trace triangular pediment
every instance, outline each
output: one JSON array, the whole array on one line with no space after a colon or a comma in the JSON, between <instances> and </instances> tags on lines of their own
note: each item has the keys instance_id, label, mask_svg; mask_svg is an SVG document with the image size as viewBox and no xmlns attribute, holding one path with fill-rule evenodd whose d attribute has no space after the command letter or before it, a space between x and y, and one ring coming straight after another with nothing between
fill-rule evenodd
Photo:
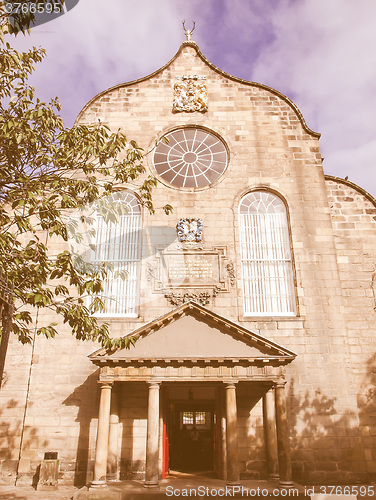
<instances>
[{"instance_id":1,"label":"triangular pediment","mask_svg":"<svg viewBox=\"0 0 376 500\"><path fill-rule=\"evenodd\" d=\"M193 302L189 302L128 334L137 339L135 346L128 349L119 349L111 352L105 349L100 349L89 356L93 362L107 361L172 360L241 360L245 361L273 359L282 363L291 361L295 358L296 354L273 342Z\"/></svg>"}]
</instances>

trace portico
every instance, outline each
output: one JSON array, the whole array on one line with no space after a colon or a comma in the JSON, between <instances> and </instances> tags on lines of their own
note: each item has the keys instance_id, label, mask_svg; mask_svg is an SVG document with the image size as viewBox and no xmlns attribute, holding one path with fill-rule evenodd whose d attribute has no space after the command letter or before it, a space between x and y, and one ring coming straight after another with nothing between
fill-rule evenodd
<instances>
[{"instance_id":1,"label":"portico","mask_svg":"<svg viewBox=\"0 0 376 500\"><path fill-rule=\"evenodd\" d=\"M176 453L178 447L189 448L181 441L184 432L197 425L201 443L200 453L208 455L206 467L210 464L215 474L229 484L238 484L240 479L239 461L238 410L237 392L239 387L255 399L263 398L263 420L268 472L270 478L279 479L282 487L292 486L291 461L286 414L285 386L283 367L295 358L294 353L220 316L193 302L189 302L133 332L138 339L134 348L109 352L102 349L90 355L92 362L100 367L99 383L101 388L93 488L106 487L106 481L117 477L116 438L119 424L119 394L131 387L140 387L144 394L146 423L145 436L145 487L152 488L158 487L159 479L168 475L170 463L179 464Z\"/></svg>"}]
</instances>

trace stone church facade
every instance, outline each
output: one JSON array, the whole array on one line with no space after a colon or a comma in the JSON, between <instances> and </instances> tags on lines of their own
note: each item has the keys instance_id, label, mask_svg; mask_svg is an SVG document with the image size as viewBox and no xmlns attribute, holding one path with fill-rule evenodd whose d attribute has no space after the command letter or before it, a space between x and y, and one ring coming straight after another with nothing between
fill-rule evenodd
<instances>
[{"instance_id":1,"label":"stone church facade","mask_svg":"<svg viewBox=\"0 0 376 500\"><path fill-rule=\"evenodd\" d=\"M22 346L12 339L9 346L1 391L0 436L1 481L31 482L46 451L58 451L61 481L102 485L104 480L139 478L153 487L172 470L193 473L208 472L231 483L250 478L280 478L280 483L366 483L376 478L375 311L373 284L376 259L376 200L349 180L324 175L318 134L309 128L297 107L286 97L268 86L231 77L209 62L191 39L186 41L168 64L148 77L108 89L91 100L78 115L77 123L88 124L100 120L115 130L120 129L145 149L147 173L159 179L152 198L157 212L153 216L141 207L137 193L141 180L127 185L114 197L129 208L118 227L105 228L99 219L94 261L109 260L128 272L128 279L122 282L110 275L105 287L108 298L103 316L113 336L135 335L138 340L132 349L112 352L74 340L64 325L55 340L36 338L32 346ZM175 208L168 217L161 209L167 202ZM44 315L39 320L48 323L54 318Z\"/></svg>"}]
</instances>

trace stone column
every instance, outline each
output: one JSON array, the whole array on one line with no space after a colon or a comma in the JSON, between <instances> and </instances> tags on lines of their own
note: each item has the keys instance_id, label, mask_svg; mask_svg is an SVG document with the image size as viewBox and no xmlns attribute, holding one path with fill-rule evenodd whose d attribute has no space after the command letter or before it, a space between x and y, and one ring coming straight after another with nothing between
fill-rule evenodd
<instances>
[{"instance_id":1,"label":"stone column","mask_svg":"<svg viewBox=\"0 0 376 500\"><path fill-rule=\"evenodd\" d=\"M291 454L289 440L289 434L287 422L286 408L285 381L276 383L275 390L276 420L278 455L279 463L280 487L287 488L293 487L291 460Z\"/></svg>"},{"instance_id":2,"label":"stone column","mask_svg":"<svg viewBox=\"0 0 376 500\"><path fill-rule=\"evenodd\" d=\"M107 480L111 481L115 481L119 479L118 474L118 443L119 421L119 395L118 388L112 390L111 406L109 426L109 442L108 449L107 472Z\"/></svg>"},{"instance_id":3,"label":"stone column","mask_svg":"<svg viewBox=\"0 0 376 500\"><path fill-rule=\"evenodd\" d=\"M112 384L106 382L101 384L100 403L98 421L96 448L94 470L94 479L91 484L91 488L101 488L106 487L106 476L108 452L109 431L110 417L111 393Z\"/></svg>"},{"instance_id":4,"label":"stone column","mask_svg":"<svg viewBox=\"0 0 376 500\"><path fill-rule=\"evenodd\" d=\"M146 453L146 467L145 480L144 487L154 488L158 487L159 473L158 460L159 462L159 395L160 383L153 382L149 384L148 409L147 434Z\"/></svg>"},{"instance_id":5,"label":"stone column","mask_svg":"<svg viewBox=\"0 0 376 500\"><path fill-rule=\"evenodd\" d=\"M227 483L232 485L235 484L239 484L238 452L238 439L237 416L236 393L235 383L226 383L225 387L226 397L226 437L227 459Z\"/></svg>"},{"instance_id":6,"label":"stone column","mask_svg":"<svg viewBox=\"0 0 376 500\"><path fill-rule=\"evenodd\" d=\"M267 461L268 479L273 480L278 480L279 478L278 456L277 445L276 417L275 406L275 395L274 390L272 387L263 397L263 419L265 438L265 442Z\"/></svg>"},{"instance_id":7,"label":"stone column","mask_svg":"<svg viewBox=\"0 0 376 500\"><path fill-rule=\"evenodd\" d=\"M164 458L163 453L163 445L164 447L163 438L163 424L165 416L163 405L162 407L160 403L159 424L159 445L158 443L159 451L159 457L158 464L159 477L163 476L164 463L163 458Z\"/></svg>"},{"instance_id":8,"label":"stone column","mask_svg":"<svg viewBox=\"0 0 376 500\"><path fill-rule=\"evenodd\" d=\"M222 452L221 456L222 464L221 462L222 472L222 479L227 481L227 457L226 434L226 407L225 402L224 395L225 394L221 393L220 402L221 422L220 420L221 430L221 440Z\"/></svg>"}]
</instances>

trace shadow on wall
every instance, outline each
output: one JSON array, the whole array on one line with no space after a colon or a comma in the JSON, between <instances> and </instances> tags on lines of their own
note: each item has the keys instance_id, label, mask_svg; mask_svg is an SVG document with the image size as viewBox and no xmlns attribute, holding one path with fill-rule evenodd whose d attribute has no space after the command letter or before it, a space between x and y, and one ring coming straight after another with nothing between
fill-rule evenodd
<instances>
[{"instance_id":1,"label":"shadow on wall","mask_svg":"<svg viewBox=\"0 0 376 500\"><path fill-rule=\"evenodd\" d=\"M355 484L360 482L365 485L368 481L366 465L360 430L356 414L347 410L340 415L337 411L336 398L329 398L318 387L312 395L307 391L304 395L296 394L293 379L288 389L288 419L290 431L290 440L292 452L293 477L295 481L307 484Z\"/></svg>"},{"instance_id":2,"label":"shadow on wall","mask_svg":"<svg viewBox=\"0 0 376 500\"><path fill-rule=\"evenodd\" d=\"M41 461L31 455L32 451L40 449L45 449L49 444L48 440L40 438L37 434L37 428L32 426L25 426L23 435L22 437L23 415L23 408L19 407L19 403L13 399L9 399L6 405L7 410L18 408L19 418L15 418L10 421L9 418L5 421L1 421L1 416L5 412L0 410L0 450L1 472L2 480L8 484L14 484L17 478L17 471L22 483L22 477L26 476L29 485L32 477L34 484L38 479L37 471ZM30 470L26 473L18 472L18 455L15 459L15 450L20 450L21 437L22 439L22 450L28 450L30 461ZM29 408L33 403L29 402Z\"/></svg>"},{"instance_id":3,"label":"shadow on wall","mask_svg":"<svg viewBox=\"0 0 376 500\"><path fill-rule=\"evenodd\" d=\"M78 414L76 420L79 424L79 431L77 449L74 470L74 485L78 487L83 485L92 480L92 476L94 464L94 455L96 434L90 437L90 429L92 420L98 418L99 402L98 369L87 377L85 381L73 391L71 395L63 401L64 406L78 406ZM92 437L92 442L89 441Z\"/></svg>"},{"instance_id":4,"label":"shadow on wall","mask_svg":"<svg viewBox=\"0 0 376 500\"><path fill-rule=\"evenodd\" d=\"M147 415L148 397L148 386L143 382L127 384L121 384L119 389L120 405L120 421L122 430L119 471L121 480L143 480L145 477L145 460Z\"/></svg>"},{"instance_id":5,"label":"shadow on wall","mask_svg":"<svg viewBox=\"0 0 376 500\"><path fill-rule=\"evenodd\" d=\"M239 383L237 391L238 423L238 439L239 445L240 479L251 479L258 480L267 478L267 468L265 450L263 420L262 415L255 415L256 406L265 393L267 388L257 386L251 386Z\"/></svg>"},{"instance_id":6,"label":"shadow on wall","mask_svg":"<svg viewBox=\"0 0 376 500\"><path fill-rule=\"evenodd\" d=\"M366 366L367 373L362 386L361 390L358 394L357 400L359 411L359 417L362 440L366 455L369 462L368 475L370 481L376 481L376 354L373 354L369 359Z\"/></svg>"},{"instance_id":7,"label":"shadow on wall","mask_svg":"<svg viewBox=\"0 0 376 500\"><path fill-rule=\"evenodd\" d=\"M363 432L362 436L357 415L346 409L341 413L335 397L329 397L319 388L314 391L300 394L295 391L293 378L288 387L288 423L290 430L294 481L306 484L365 484L371 479L372 474L368 474L364 453L375 454L376 444L376 354L369 359L368 373L363 393L358 397L360 426ZM120 389L120 420L122 430L120 460L120 479L143 478L146 422L147 416L147 387L136 383L126 391ZM90 428L92 420L97 418L99 405L98 370L93 373L64 401L65 405L78 406L79 433L74 474L74 486L81 486L92 479L93 464L96 434L90 435ZM238 398L239 442L247 445L240 450L241 470L242 479L251 478L258 479L266 476L266 462L264 444L264 434L261 416L252 414L265 389L258 392L254 390L250 392L239 384ZM36 447L32 440L38 439L32 429L28 432L28 445ZM17 436L17 430L12 430L7 439ZM7 443L8 448L14 446L15 441ZM249 426L249 418L254 425ZM246 431L251 428L252 434Z\"/></svg>"}]
</instances>

